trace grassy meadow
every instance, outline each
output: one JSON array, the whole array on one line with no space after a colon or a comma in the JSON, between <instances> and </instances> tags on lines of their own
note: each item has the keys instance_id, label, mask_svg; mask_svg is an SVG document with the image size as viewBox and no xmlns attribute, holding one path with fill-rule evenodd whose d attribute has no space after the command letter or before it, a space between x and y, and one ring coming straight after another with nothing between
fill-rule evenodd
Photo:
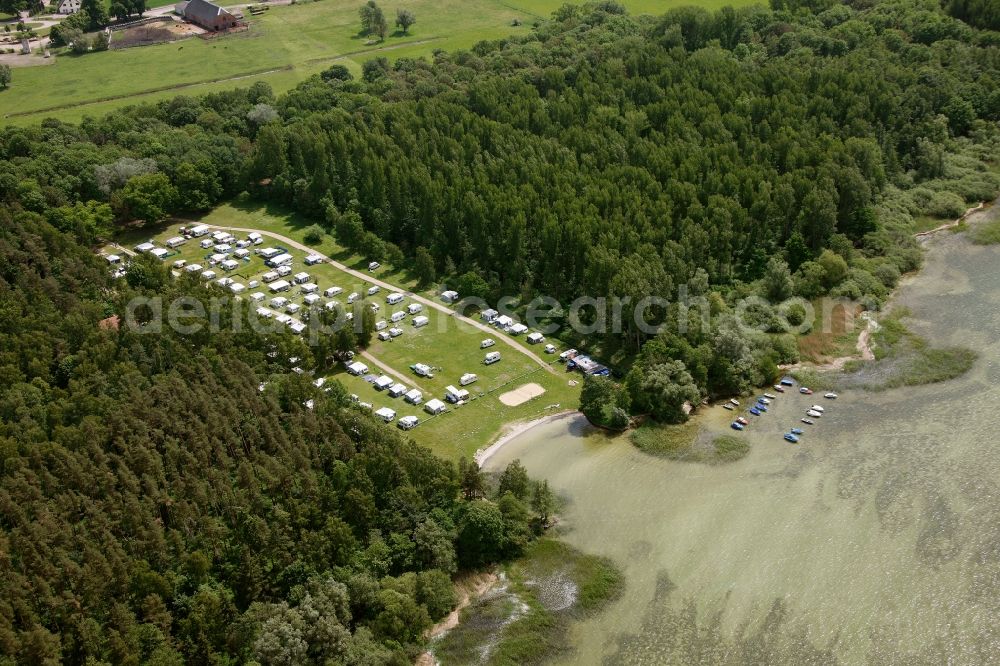
<instances>
[{"instance_id":1,"label":"grassy meadow","mask_svg":"<svg viewBox=\"0 0 1000 666\"><path fill-rule=\"evenodd\" d=\"M443 398L445 385L458 385L459 376L469 371L478 375L478 381L466 387L472 398L462 406L449 405L445 413L434 417L399 398L393 398L340 368L326 377L340 381L363 402L371 403L374 409L387 406L397 411L397 417L416 415L422 422L409 435L450 460L472 455L500 435L506 424L536 418L578 405L580 376L553 362L554 374L499 339L507 334L497 331L488 333L425 305L421 313L430 319L428 326L413 328L410 316L397 324L405 333L389 342L374 341L367 351L396 375L404 377L407 388L420 388L425 400ZM262 207L225 205L202 217L199 221L214 226L251 228L282 235L302 242L307 221L296 215ZM305 252L282 245L280 241L265 237L264 247L285 247L295 258L293 272L306 271L321 290L335 285L345 290L335 298L343 303L352 291L364 295L371 284L330 264L304 265ZM372 275L408 295L402 303L390 306L384 301L389 292L385 288L365 301L380 305L376 319L387 319L393 311L406 309L414 292L435 299L440 290L437 286L415 292L415 280L404 270L385 265ZM177 234L178 221L158 228L134 230L117 240L127 249L145 240L163 241ZM367 272L367 260L344 250L328 236L314 249L350 267ZM220 269L212 269L245 284L269 271L260 257L253 255L228 275ZM528 383L538 383L546 392L518 406L505 406L497 396ZM169 264L181 259L207 267L206 257L213 252L199 248L197 240L190 240L164 261ZM498 340L492 351L500 351L503 360L488 367L482 363L485 352L479 344L486 336ZM434 368L434 378L419 377L409 369L414 363L424 363ZM303 297L295 287L281 295L301 305ZM376 376L384 371L369 359L360 358ZM265 284L247 293L259 291L266 293L266 307L272 296ZM541 345L532 349L545 358ZM239 239L246 234L233 232Z\"/></svg>"},{"instance_id":2,"label":"grassy meadow","mask_svg":"<svg viewBox=\"0 0 1000 666\"><path fill-rule=\"evenodd\" d=\"M287 90L338 61L358 73L362 62L380 54L392 59L429 56L435 49L454 50L468 48L480 41L530 33L533 21L550 15L564 0L397 0L380 3L391 25L397 6L413 10L418 20L407 35L391 32L383 43L370 44L368 38L358 36L360 0L321 0L273 7L261 17L252 17L250 32L209 40L194 38L172 43L76 56L60 55L52 66L17 68L11 89L0 94L0 122L8 124L33 124L47 117L76 122L86 116L98 116L125 105L162 100L180 94L195 95L267 81L278 94ZM635 13L660 13L678 5L697 4L712 8L728 4L753 4L747 0L624 0L623 4Z\"/></svg>"}]
</instances>

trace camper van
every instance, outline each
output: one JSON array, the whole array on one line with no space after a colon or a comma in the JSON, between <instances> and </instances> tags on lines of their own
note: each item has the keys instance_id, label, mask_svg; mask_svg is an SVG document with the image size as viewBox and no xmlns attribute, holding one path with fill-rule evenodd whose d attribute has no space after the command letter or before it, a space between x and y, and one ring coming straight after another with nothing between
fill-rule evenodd
<instances>
[{"instance_id":1,"label":"camper van","mask_svg":"<svg viewBox=\"0 0 1000 666\"><path fill-rule=\"evenodd\" d=\"M398 322L405 318L405 312L401 311L393 312L389 319L394 323Z\"/></svg>"},{"instance_id":2,"label":"camper van","mask_svg":"<svg viewBox=\"0 0 1000 666\"><path fill-rule=\"evenodd\" d=\"M359 298L359 294L357 292L353 292L347 296L347 303L350 304L354 303Z\"/></svg>"},{"instance_id":3,"label":"camper van","mask_svg":"<svg viewBox=\"0 0 1000 666\"><path fill-rule=\"evenodd\" d=\"M333 297L343 292L342 288L335 286L326 289L323 293L325 297Z\"/></svg>"},{"instance_id":4,"label":"camper van","mask_svg":"<svg viewBox=\"0 0 1000 666\"><path fill-rule=\"evenodd\" d=\"M478 380L478 376L473 373L466 373L461 376L459 382L461 386L465 386L473 383Z\"/></svg>"},{"instance_id":5,"label":"camper van","mask_svg":"<svg viewBox=\"0 0 1000 666\"><path fill-rule=\"evenodd\" d=\"M268 266L275 267L286 266L291 264L294 259L292 255L287 253L281 253L266 261Z\"/></svg>"},{"instance_id":6,"label":"camper van","mask_svg":"<svg viewBox=\"0 0 1000 666\"><path fill-rule=\"evenodd\" d=\"M264 283L268 283L272 282L280 278L279 273L271 271L273 272L268 272L263 275L261 279Z\"/></svg>"},{"instance_id":7,"label":"camper van","mask_svg":"<svg viewBox=\"0 0 1000 666\"><path fill-rule=\"evenodd\" d=\"M490 352L486 354L484 360L484 364L489 365L497 362L501 360L501 356L500 352Z\"/></svg>"},{"instance_id":8,"label":"camper van","mask_svg":"<svg viewBox=\"0 0 1000 666\"><path fill-rule=\"evenodd\" d=\"M422 311L422 305L419 303L412 303L407 306L407 314L413 315L418 313Z\"/></svg>"},{"instance_id":9,"label":"camper van","mask_svg":"<svg viewBox=\"0 0 1000 666\"><path fill-rule=\"evenodd\" d=\"M306 272L300 272L294 275L293 282L296 284L303 284L309 282L311 276Z\"/></svg>"},{"instance_id":10,"label":"camper van","mask_svg":"<svg viewBox=\"0 0 1000 666\"><path fill-rule=\"evenodd\" d=\"M282 254L281 250L274 248L264 248L257 251L257 254L266 260L270 259L279 255Z\"/></svg>"},{"instance_id":11,"label":"camper van","mask_svg":"<svg viewBox=\"0 0 1000 666\"><path fill-rule=\"evenodd\" d=\"M193 227L187 231L194 237L199 237L204 236L208 234L210 230L207 225L202 224Z\"/></svg>"},{"instance_id":12,"label":"camper van","mask_svg":"<svg viewBox=\"0 0 1000 666\"><path fill-rule=\"evenodd\" d=\"M177 236L169 239L164 243L168 248L174 248L178 247L186 242L185 238L181 236Z\"/></svg>"},{"instance_id":13,"label":"camper van","mask_svg":"<svg viewBox=\"0 0 1000 666\"><path fill-rule=\"evenodd\" d=\"M481 341L481 346L480 344L481 349L485 349L493 346L497 343L493 338L488 338Z\"/></svg>"},{"instance_id":14,"label":"camper van","mask_svg":"<svg viewBox=\"0 0 1000 666\"><path fill-rule=\"evenodd\" d=\"M468 399L469 395L469 391L457 388L451 385L450 385L445 388L445 399L449 402L454 404L462 401Z\"/></svg>"},{"instance_id":15,"label":"camper van","mask_svg":"<svg viewBox=\"0 0 1000 666\"><path fill-rule=\"evenodd\" d=\"M386 302L391 305L394 305L403 301L404 299L404 294L397 292L389 294L386 298Z\"/></svg>"},{"instance_id":16,"label":"camper van","mask_svg":"<svg viewBox=\"0 0 1000 666\"><path fill-rule=\"evenodd\" d=\"M418 328L427 325L429 321L428 317L424 316L416 316L412 321L413 327Z\"/></svg>"},{"instance_id":17,"label":"camper van","mask_svg":"<svg viewBox=\"0 0 1000 666\"><path fill-rule=\"evenodd\" d=\"M371 296L379 292L380 291L380 287L376 285L374 285L367 290L367 295Z\"/></svg>"},{"instance_id":18,"label":"camper van","mask_svg":"<svg viewBox=\"0 0 1000 666\"><path fill-rule=\"evenodd\" d=\"M380 266L380 262L377 262L373 261L369 263L368 268L369 271L373 271L377 270Z\"/></svg>"},{"instance_id":19,"label":"camper van","mask_svg":"<svg viewBox=\"0 0 1000 666\"><path fill-rule=\"evenodd\" d=\"M201 249L208 249L213 247L214 242L210 239L202 239L199 244Z\"/></svg>"},{"instance_id":20,"label":"camper van","mask_svg":"<svg viewBox=\"0 0 1000 666\"><path fill-rule=\"evenodd\" d=\"M324 259L322 255L315 254L311 254L306 257L304 261L305 265L312 265L322 263Z\"/></svg>"},{"instance_id":21,"label":"camper van","mask_svg":"<svg viewBox=\"0 0 1000 666\"><path fill-rule=\"evenodd\" d=\"M259 245L263 243L263 239L260 233L254 232L249 233L247 238L251 243L255 245Z\"/></svg>"}]
</instances>

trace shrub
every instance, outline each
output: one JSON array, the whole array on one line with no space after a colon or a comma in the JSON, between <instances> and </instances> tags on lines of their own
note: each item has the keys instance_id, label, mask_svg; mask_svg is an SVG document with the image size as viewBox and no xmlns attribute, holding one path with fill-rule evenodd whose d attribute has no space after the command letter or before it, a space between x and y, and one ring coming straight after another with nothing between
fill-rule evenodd
<instances>
[{"instance_id":1,"label":"shrub","mask_svg":"<svg viewBox=\"0 0 1000 666\"><path fill-rule=\"evenodd\" d=\"M306 229L304 233L304 242L309 245L317 245L323 242L326 232L320 225L314 224Z\"/></svg>"}]
</instances>

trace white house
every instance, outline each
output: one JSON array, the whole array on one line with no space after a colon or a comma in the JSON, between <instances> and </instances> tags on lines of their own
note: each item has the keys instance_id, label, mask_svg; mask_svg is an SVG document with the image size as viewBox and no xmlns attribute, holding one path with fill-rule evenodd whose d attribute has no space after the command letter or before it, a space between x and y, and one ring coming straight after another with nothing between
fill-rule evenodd
<instances>
[{"instance_id":1,"label":"white house","mask_svg":"<svg viewBox=\"0 0 1000 666\"><path fill-rule=\"evenodd\" d=\"M446 407L445 403L440 400L435 398L431 400L426 403L424 409L429 413L433 415L441 413L445 411Z\"/></svg>"},{"instance_id":2,"label":"white house","mask_svg":"<svg viewBox=\"0 0 1000 666\"><path fill-rule=\"evenodd\" d=\"M417 405L422 402L422 392L419 390L414 388L407 392L403 396L405 401L411 404Z\"/></svg>"},{"instance_id":3,"label":"white house","mask_svg":"<svg viewBox=\"0 0 1000 666\"><path fill-rule=\"evenodd\" d=\"M58 3L57 13L64 15L74 14L79 11L82 5L81 0L63 0Z\"/></svg>"}]
</instances>

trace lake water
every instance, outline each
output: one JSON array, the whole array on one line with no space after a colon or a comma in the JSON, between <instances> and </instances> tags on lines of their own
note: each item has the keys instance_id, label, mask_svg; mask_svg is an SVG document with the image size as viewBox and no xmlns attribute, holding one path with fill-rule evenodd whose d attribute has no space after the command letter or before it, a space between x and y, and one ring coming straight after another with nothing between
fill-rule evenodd
<instances>
[{"instance_id":1,"label":"lake water","mask_svg":"<svg viewBox=\"0 0 1000 666\"><path fill-rule=\"evenodd\" d=\"M972 246L964 237L945 234L933 242L924 270L901 289L896 302L912 310L907 326L936 345L969 346L981 355L973 369L961 378L943 384L873 393L849 391L835 401L790 394L779 396L772 410L744 434L754 446L744 461L718 467L673 462L646 456L626 441L591 432L581 417L569 417L534 429L504 447L486 466L494 470L519 457L533 477L545 477L566 502L561 527L564 540L584 551L611 557L624 571L628 585L622 598L601 615L574 625L572 664L944 664L1000 664L1000 422L995 415L1000 399L1000 248ZM828 409L796 446L780 437L817 401ZM721 433L732 414L713 407Z\"/></svg>"}]
</instances>

